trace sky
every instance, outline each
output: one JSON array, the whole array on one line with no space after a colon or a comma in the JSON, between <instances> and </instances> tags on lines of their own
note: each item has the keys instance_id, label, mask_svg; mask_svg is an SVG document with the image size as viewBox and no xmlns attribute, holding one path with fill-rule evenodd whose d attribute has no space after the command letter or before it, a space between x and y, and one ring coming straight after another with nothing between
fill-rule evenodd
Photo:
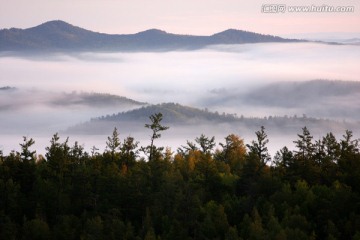
<instances>
[{"instance_id":1,"label":"sky","mask_svg":"<svg viewBox=\"0 0 360 240\"><path fill-rule=\"evenodd\" d=\"M13 27L20 28L26 28L35 26L50 20L63 20L80 27L104 33L134 33L152 28L157 28L173 33L203 35L210 35L231 28L244 30L267 34L286 36L317 33L336 33L345 35L349 33L360 33L360 0L255 0L249 1L231 0L128 0L25 0L0 0L0 29ZM285 4L287 8L291 6L354 6L354 12L348 13L311 12L303 13L291 13L287 10L283 13L262 13L263 6L267 4Z\"/></svg>"},{"instance_id":2,"label":"sky","mask_svg":"<svg viewBox=\"0 0 360 240\"><path fill-rule=\"evenodd\" d=\"M23 97L9 98L0 98L0 104L5 105L5 111L0 112L0 149L6 152L18 148L24 134L36 140L36 149L39 153L43 152L52 134L56 131L103 114L96 110L93 114L93 109L81 111L77 109L54 109L40 104L31 105L53 96L62 91L107 92L151 103L166 102L176 102L202 108L207 106L211 110L243 113L247 116L253 116L254 112L268 115L281 114L277 112L266 113L252 108L253 112L245 111L243 106L235 101L221 102L215 106L211 100L228 91L230 96L238 96L245 89L249 90L257 84L263 84L273 81L304 81L319 79L358 81L360 49L357 45L325 45L310 43L295 44L261 44L234 46L216 46L192 52L136 53L91 54L85 53L78 56L54 56L55 59L5 56L0 56L0 86L12 86L18 88L20 93L25 93ZM18 0L0 0L0 29L9 28L29 28L51 20L62 20L76 26L103 33L135 33L149 29L155 28L178 34L209 35L231 28L267 34L298 38L302 36L309 38L316 36L342 38L360 37L360 0L190 0ZM354 12L350 13L299 13L266 13L262 12L263 6L280 3L289 6L354 6ZM27 106L17 111L6 111L7 103ZM90 146L95 145L99 146L96 139L88 139L75 139ZM8 129L12 135L3 135ZM103 145L107 138L100 138ZM301 110L298 115L305 113ZM34 100L32 96L39 97ZM287 138L282 141L289 142Z\"/></svg>"}]
</instances>

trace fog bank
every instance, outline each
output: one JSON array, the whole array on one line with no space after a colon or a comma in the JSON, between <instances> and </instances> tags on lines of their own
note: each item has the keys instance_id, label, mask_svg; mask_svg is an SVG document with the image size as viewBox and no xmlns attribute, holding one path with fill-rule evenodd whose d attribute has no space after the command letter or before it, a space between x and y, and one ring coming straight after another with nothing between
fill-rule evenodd
<instances>
[{"instance_id":1,"label":"fog bank","mask_svg":"<svg viewBox=\"0 0 360 240\"><path fill-rule=\"evenodd\" d=\"M128 109L117 106L97 107L90 105L48 105L50 100L64 92L69 94L73 91L107 93L130 98L138 101L151 103L176 102L186 105L222 112L233 113L246 116L289 115L316 114L325 103L329 109L335 103L341 102L342 109L351 109L358 105L357 94L339 99L333 98L325 102L320 102L315 109L310 111L306 105L297 106L269 105L269 98L264 98L255 104L250 101L250 94L268 90L268 85L276 82L305 81L316 79L359 81L360 71L360 47L352 45L332 45L312 43L267 43L265 44L254 44L214 46L202 50L153 53L85 53L65 55L60 54L29 56L15 56L7 54L0 55L0 88L6 86L15 87L18 92L0 91L0 147L7 151L16 149L23 135L38 138L38 142L48 142L52 134L80 122L84 122L93 117L115 113ZM188 136L184 136L177 143L178 133L174 133L172 137L178 146L198 134L191 135L192 129ZM242 135L242 132L230 131L218 134L222 138L231 133ZM92 140L88 135L84 140L86 146L92 145ZM139 139L146 139L147 134L143 132ZM71 136L74 141L82 137ZM107 138L101 138L103 146ZM284 143L293 141L284 138ZM208 129L201 129L205 135ZM134 134L125 130L124 134ZM43 143L39 149L43 150ZM244 100L244 96L249 96Z\"/></svg>"}]
</instances>

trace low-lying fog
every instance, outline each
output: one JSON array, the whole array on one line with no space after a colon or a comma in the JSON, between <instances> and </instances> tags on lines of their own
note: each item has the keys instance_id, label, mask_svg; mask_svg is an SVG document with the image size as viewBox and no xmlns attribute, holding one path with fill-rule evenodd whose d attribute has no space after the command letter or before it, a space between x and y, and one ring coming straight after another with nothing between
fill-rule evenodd
<instances>
[{"instance_id":1,"label":"low-lying fog","mask_svg":"<svg viewBox=\"0 0 360 240\"><path fill-rule=\"evenodd\" d=\"M44 153L52 134L80 122L87 122L90 118L127 110L138 106L132 105L121 105L97 106L82 103L72 104L54 104L60 94L68 94L74 91L90 93L107 93L126 97L137 101L151 103L172 102L221 112L236 113L240 116L297 115L317 113L318 111L306 112L306 106L277 108L259 104L255 107L238 98L270 83L281 81L304 81L319 79L358 81L360 74L360 47L352 45L331 45L311 43L269 43L265 44L254 44L213 46L206 49L193 51L131 53L90 53L25 56L6 54L0 54L0 87L10 86L16 89L0 90L0 148L6 153L13 149L18 150L23 135L34 138L36 142L35 148L40 153ZM70 136L70 140L78 140L88 150L95 144L102 152L107 136ZM189 136L180 136L175 132L163 143L178 147L185 144L187 140L191 140L198 134L190 135L196 131L189 130ZM280 137L280 132L273 143L273 149L278 150L278 146L291 145L296 136L289 139ZM218 134L217 143L231 132L224 132L221 137L221 128L212 133L212 129L208 129L207 135ZM149 134L144 128L144 134L135 136L142 140L141 144L145 145ZM354 97L343 103L344 108L354 106ZM134 134L125 129L118 129L123 137ZM254 138L246 137L247 143ZM241 132L234 133L243 136Z\"/></svg>"}]
</instances>

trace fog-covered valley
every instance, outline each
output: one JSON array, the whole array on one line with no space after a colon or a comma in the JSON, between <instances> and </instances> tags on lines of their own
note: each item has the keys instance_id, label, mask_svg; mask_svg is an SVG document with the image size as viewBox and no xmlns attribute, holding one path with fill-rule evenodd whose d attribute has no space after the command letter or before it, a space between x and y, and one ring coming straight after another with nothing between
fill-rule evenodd
<instances>
[{"instance_id":1,"label":"fog-covered valley","mask_svg":"<svg viewBox=\"0 0 360 240\"><path fill-rule=\"evenodd\" d=\"M112 122L107 122L107 131L89 132L72 132L73 127L89 122L91 118L115 114L150 104L173 102L213 112L232 114L238 116L262 118L266 116L310 117L336 120L336 124L332 127L310 129L316 139L330 129L340 137L347 126L356 128L360 115L360 92L359 77L360 47L352 45L333 45L313 43L260 43L262 44L218 45L195 51L182 51L134 53L94 53L31 55L14 55L3 52L0 58L0 147L5 153L17 148L23 136L33 137L36 142L35 147L38 153L43 153L53 133L59 132L62 137L70 136L70 141L78 140L88 150L95 144L101 151L105 148L106 136L111 134ZM216 141L221 142L226 135L233 133L245 138L246 143L255 138L254 132L264 123L270 139L270 148L276 150L285 145L291 146L297 132L301 132L301 121L294 126L286 126L274 128L266 122L254 122L253 126L229 123L225 121L221 123L203 123L199 119L193 121L191 125L171 125L158 143L176 148L203 133L216 136ZM146 145L150 134L143 126L143 122L134 122L134 127L119 124L118 128L122 138L131 135ZM352 129L357 134L358 129Z\"/></svg>"}]
</instances>

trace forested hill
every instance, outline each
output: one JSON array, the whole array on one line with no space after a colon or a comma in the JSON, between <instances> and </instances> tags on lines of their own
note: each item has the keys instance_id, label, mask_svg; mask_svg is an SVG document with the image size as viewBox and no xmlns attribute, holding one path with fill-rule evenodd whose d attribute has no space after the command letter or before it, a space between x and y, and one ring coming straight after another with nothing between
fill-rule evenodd
<instances>
[{"instance_id":1,"label":"forested hill","mask_svg":"<svg viewBox=\"0 0 360 240\"><path fill-rule=\"evenodd\" d=\"M273 83L250 92L243 96L244 102L254 106L258 106L287 109L296 109L311 116L342 120L343 119L360 120L360 82L356 81L341 81L319 80L312 80L314 81L292 82L283 82Z\"/></svg>"},{"instance_id":2,"label":"forested hill","mask_svg":"<svg viewBox=\"0 0 360 240\"><path fill-rule=\"evenodd\" d=\"M138 107L146 105L148 103L141 102L122 96L104 93L88 92L53 92L42 90L33 90L17 88L7 86L5 87L0 87L0 110L7 110L12 111L21 108L26 108L28 107L35 108L40 105L52 108L57 107L86 107L95 109L106 108L114 108L112 109L130 107Z\"/></svg>"},{"instance_id":3,"label":"forested hill","mask_svg":"<svg viewBox=\"0 0 360 240\"><path fill-rule=\"evenodd\" d=\"M16 88L8 86L4 86L6 87L0 87L0 91L11 91L16 89Z\"/></svg>"},{"instance_id":4,"label":"forested hill","mask_svg":"<svg viewBox=\"0 0 360 240\"><path fill-rule=\"evenodd\" d=\"M307 81L279 81L262 85L257 87L251 88L245 91L242 89L226 89L218 92L214 91L208 98L204 98L203 104L210 105L215 108L225 106L233 107L244 106L248 110L256 109L259 112L266 112L268 116L274 114L271 112L277 112L289 115L300 114L305 114L309 116L320 118L326 118L340 120L346 119L356 121L360 121L360 81L354 81L324 80L318 79ZM246 110L243 114L246 115Z\"/></svg>"},{"instance_id":5,"label":"forested hill","mask_svg":"<svg viewBox=\"0 0 360 240\"><path fill-rule=\"evenodd\" d=\"M311 81L278 82L269 84L252 91L244 95L244 99L251 103L258 105L285 107L293 107L306 106L311 108L312 105L320 104L324 104L327 102L331 102L334 106L332 107L338 107L348 100L348 103L360 100L360 82L354 81L342 81L320 80L313 80ZM358 102L356 103L354 107L358 107Z\"/></svg>"},{"instance_id":6,"label":"forested hill","mask_svg":"<svg viewBox=\"0 0 360 240\"><path fill-rule=\"evenodd\" d=\"M47 22L35 27L26 29L19 29L13 28L0 30L0 51L31 51L35 52L48 51L58 51L62 52L73 51L160 51L182 49L195 49L214 44L237 44L250 43L273 42L295 42L299 40L286 39L274 36L258 34L256 33L232 29L228 30L208 36L198 36L173 34L157 29L152 29L134 34L106 34L90 31L59 20Z\"/></svg>"},{"instance_id":7,"label":"forested hill","mask_svg":"<svg viewBox=\"0 0 360 240\"><path fill-rule=\"evenodd\" d=\"M213 112L206 109L203 110L174 103L163 103L163 104L143 106L143 107L128 111L99 117L72 127L65 131L69 133L92 134L108 134L115 126L122 130L130 131L142 131L142 127L148 120L148 116L160 112L163 114L164 118L163 122L168 125L177 129L199 127L204 125L211 126L210 130L220 130L225 127L231 129L242 132L253 132L261 126L265 126L272 131L284 134L294 134L305 125L317 133L326 133L332 131L338 133L343 132L347 129L358 129L360 123L356 122L333 121L326 119L320 119L304 116L271 116L259 118L260 117L250 117L238 116L234 114Z\"/></svg>"},{"instance_id":8,"label":"forested hill","mask_svg":"<svg viewBox=\"0 0 360 240\"><path fill-rule=\"evenodd\" d=\"M171 123L178 124L197 124L207 122L229 122L238 120L235 114L220 114L216 112L212 112L207 110L203 110L196 108L182 105L175 103L163 103L161 104L145 106L141 108L135 109L127 112L123 112L107 116L103 116L92 120L95 121L120 121L118 122L127 121L134 121L143 122L148 121L148 116L149 116L155 113L160 112L163 114L164 118L163 122L167 124Z\"/></svg>"},{"instance_id":9,"label":"forested hill","mask_svg":"<svg viewBox=\"0 0 360 240\"><path fill-rule=\"evenodd\" d=\"M118 106L130 105L133 106L143 106L147 103L137 101L123 96L114 95L110 94L91 92L93 93L81 92L73 92L71 93L62 93L58 94L55 98L50 101L49 100L49 104L54 105L61 106L82 105L95 107Z\"/></svg>"}]
</instances>

